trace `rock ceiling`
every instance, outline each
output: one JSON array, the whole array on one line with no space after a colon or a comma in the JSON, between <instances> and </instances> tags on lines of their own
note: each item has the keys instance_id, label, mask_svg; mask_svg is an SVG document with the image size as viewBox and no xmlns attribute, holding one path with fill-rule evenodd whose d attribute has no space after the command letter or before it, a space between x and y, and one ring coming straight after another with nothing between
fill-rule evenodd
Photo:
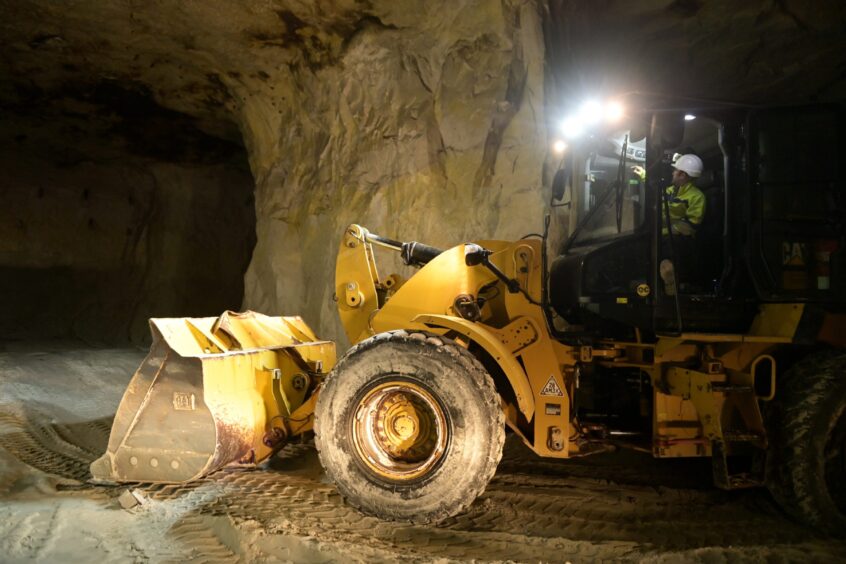
<instances>
[{"instance_id":1,"label":"rock ceiling","mask_svg":"<svg viewBox=\"0 0 846 564\"><path fill-rule=\"evenodd\" d=\"M59 93L83 93L85 86L114 80L148 90L160 105L196 117L207 130L225 137L240 138L237 127L245 107L253 97L273 98L274 82L298 74L319 74L322 68L340 64L358 36L367 31L396 35L430 35L433 47L440 33L471 39L485 35L485 28L472 28L486 19L470 12L489 11L491 2L389 2L322 0L168 2L5 0L0 3L0 42L0 93L3 103L34 100ZM739 2L732 0L692 0L624 2L617 0L586 2L551 0L538 7L544 16L552 73L568 82L564 89L669 90L714 97L756 101L767 96L782 101L841 99L846 93L846 5L835 0L809 2L784 0Z\"/></svg>"},{"instance_id":2,"label":"rock ceiling","mask_svg":"<svg viewBox=\"0 0 846 564\"><path fill-rule=\"evenodd\" d=\"M588 3L563 0L551 0L550 5L550 57L555 67L564 92L577 88L603 88L613 91L641 90L758 104L843 100L846 96L846 4L835 0L806 1L788 0L745 1L727 0L690 0L631 2L601 0Z\"/></svg>"}]
</instances>

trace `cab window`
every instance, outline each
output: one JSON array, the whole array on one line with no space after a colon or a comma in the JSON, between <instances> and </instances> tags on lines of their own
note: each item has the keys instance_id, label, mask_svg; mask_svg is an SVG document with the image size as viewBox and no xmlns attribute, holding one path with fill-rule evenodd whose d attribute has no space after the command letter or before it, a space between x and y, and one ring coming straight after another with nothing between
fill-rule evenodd
<instances>
[{"instance_id":1,"label":"cab window","mask_svg":"<svg viewBox=\"0 0 846 564\"><path fill-rule=\"evenodd\" d=\"M593 141L583 155L584 181L576 188L582 191L578 213L583 219L570 246L580 246L633 233L644 222L644 183L641 175L634 171L635 167L645 167L645 138L633 142L627 129Z\"/></svg>"}]
</instances>

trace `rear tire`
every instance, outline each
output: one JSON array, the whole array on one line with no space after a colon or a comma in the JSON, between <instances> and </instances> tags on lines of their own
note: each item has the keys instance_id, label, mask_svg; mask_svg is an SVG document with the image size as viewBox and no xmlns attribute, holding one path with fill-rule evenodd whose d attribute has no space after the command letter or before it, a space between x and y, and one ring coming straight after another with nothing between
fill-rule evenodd
<instances>
[{"instance_id":1,"label":"rear tire","mask_svg":"<svg viewBox=\"0 0 846 564\"><path fill-rule=\"evenodd\" d=\"M504 438L504 417L492 379L472 354L449 339L422 332L408 332L400 330L377 335L353 347L341 360L328 377L318 397L315 423L316 441L321 463L343 497L362 512L385 519L423 523L436 522L461 512L483 491L492 477L501 457Z\"/></svg>"},{"instance_id":2,"label":"rear tire","mask_svg":"<svg viewBox=\"0 0 846 564\"><path fill-rule=\"evenodd\" d=\"M771 433L770 450L767 460L767 477L768 487L779 504L792 516L826 533L838 536L846 536L846 354L839 351L824 351L805 358L789 369L782 383L778 399L771 407L768 418Z\"/></svg>"}]
</instances>

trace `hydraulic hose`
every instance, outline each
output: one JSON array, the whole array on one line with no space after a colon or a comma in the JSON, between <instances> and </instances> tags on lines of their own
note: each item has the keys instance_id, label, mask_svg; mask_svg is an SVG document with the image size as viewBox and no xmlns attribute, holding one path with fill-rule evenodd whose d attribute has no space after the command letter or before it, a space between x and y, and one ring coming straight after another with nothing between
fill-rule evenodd
<instances>
[{"instance_id":1,"label":"hydraulic hose","mask_svg":"<svg viewBox=\"0 0 846 564\"><path fill-rule=\"evenodd\" d=\"M425 265L444 251L444 250L416 242L408 242L402 244L401 255L405 264L410 265Z\"/></svg>"},{"instance_id":2,"label":"hydraulic hose","mask_svg":"<svg viewBox=\"0 0 846 564\"><path fill-rule=\"evenodd\" d=\"M366 235L366 240L371 243L400 252L403 261L406 265L421 266L426 264L444 251L441 249L413 241L411 242L403 242L387 238L368 232Z\"/></svg>"}]
</instances>

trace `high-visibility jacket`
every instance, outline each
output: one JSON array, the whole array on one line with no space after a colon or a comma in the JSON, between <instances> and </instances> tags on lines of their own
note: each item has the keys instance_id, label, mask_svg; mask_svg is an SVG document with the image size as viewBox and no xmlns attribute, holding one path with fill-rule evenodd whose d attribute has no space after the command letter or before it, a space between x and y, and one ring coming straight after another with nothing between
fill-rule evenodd
<instances>
[{"instance_id":1,"label":"high-visibility jacket","mask_svg":"<svg viewBox=\"0 0 846 564\"><path fill-rule=\"evenodd\" d=\"M691 181L678 188L673 185L666 188L669 203L671 224L674 235L693 236L704 217L706 202L705 196ZM666 215L663 202L661 203L662 233L666 235L668 231L666 225Z\"/></svg>"}]
</instances>

